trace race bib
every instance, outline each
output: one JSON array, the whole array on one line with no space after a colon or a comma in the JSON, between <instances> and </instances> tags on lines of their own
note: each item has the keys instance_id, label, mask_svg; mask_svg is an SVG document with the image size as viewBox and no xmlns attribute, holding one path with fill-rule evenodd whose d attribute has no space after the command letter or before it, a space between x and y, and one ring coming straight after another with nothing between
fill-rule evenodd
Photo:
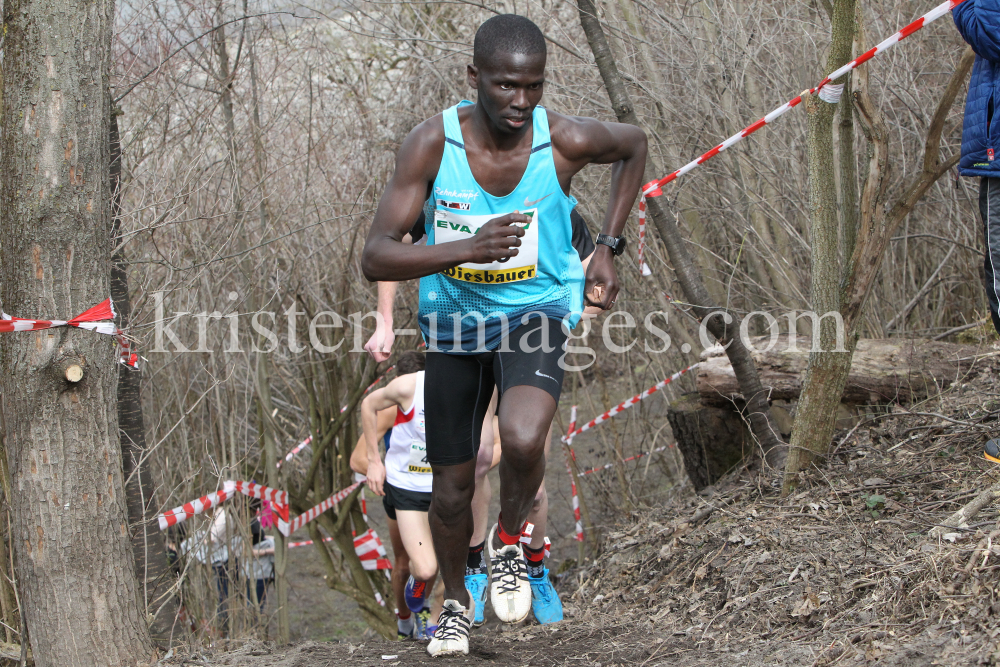
<instances>
[{"instance_id":1,"label":"race bib","mask_svg":"<svg viewBox=\"0 0 1000 667\"><path fill-rule=\"evenodd\" d=\"M407 471L411 473L422 474L430 474L432 470L426 456L426 443L424 438L415 438L411 443L407 466ZM425 435L426 432L424 410L421 408L415 416L414 428L418 434Z\"/></svg>"},{"instance_id":2,"label":"race bib","mask_svg":"<svg viewBox=\"0 0 1000 667\"><path fill-rule=\"evenodd\" d=\"M426 443L415 438L411 443L409 456L407 466L407 472L419 474L430 474L432 470L427 460L426 449Z\"/></svg>"},{"instance_id":3,"label":"race bib","mask_svg":"<svg viewBox=\"0 0 1000 667\"><path fill-rule=\"evenodd\" d=\"M529 218L529 222L520 226L525 230L525 234L521 239L518 255L507 259L484 264L465 264L443 271L442 274L453 279L475 284L503 284L534 279L537 274L538 250L538 209L520 211ZM434 218L435 244L462 240L472 238L484 224L504 214L474 215L467 215L454 211L435 210Z\"/></svg>"}]
</instances>

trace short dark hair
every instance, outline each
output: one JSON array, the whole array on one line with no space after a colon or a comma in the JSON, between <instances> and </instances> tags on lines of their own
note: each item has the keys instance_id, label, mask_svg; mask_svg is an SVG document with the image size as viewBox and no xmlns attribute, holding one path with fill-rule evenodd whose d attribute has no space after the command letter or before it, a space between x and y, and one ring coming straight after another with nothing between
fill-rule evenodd
<instances>
[{"instance_id":1,"label":"short dark hair","mask_svg":"<svg viewBox=\"0 0 1000 667\"><path fill-rule=\"evenodd\" d=\"M425 370L425 355L417 351L411 350L402 353L397 361L396 368L398 376L414 373Z\"/></svg>"},{"instance_id":2,"label":"short dark hair","mask_svg":"<svg viewBox=\"0 0 1000 667\"><path fill-rule=\"evenodd\" d=\"M473 64L480 69L489 62L497 52L525 55L546 54L546 45L544 37L537 25L525 17L514 14L501 14L488 19L477 30L474 41Z\"/></svg>"}]
</instances>

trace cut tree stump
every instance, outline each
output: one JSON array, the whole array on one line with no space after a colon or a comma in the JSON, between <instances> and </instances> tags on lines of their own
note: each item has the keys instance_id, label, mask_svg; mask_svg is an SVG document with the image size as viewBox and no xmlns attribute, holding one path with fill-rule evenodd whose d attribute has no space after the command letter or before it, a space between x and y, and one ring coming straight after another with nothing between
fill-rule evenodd
<instances>
[{"instance_id":1,"label":"cut tree stump","mask_svg":"<svg viewBox=\"0 0 1000 667\"><path fill-rule=\"evenodd\" d=\"M679 450L683 458L685 469L695 489L700 490L714 483L723 475L743 460L752 441L742 416L730 405L729 409L703 405L698 393L687 393L669 405L667 416Z\"/></svg>"},{"instance_id":2,"label":"cut tree stump","mask_svg":"<svg viewBox=\"0 0 1000 667\"><path fill-rule=\"evenodd\" d=\"M862 404L895 402L906 404L921 400L948 386L970 371L996 364L998 353L978 346L929 341L925 339L862 339L858 343L842 401L851 404ZM797 400L800 393L808 359L811 338L799 335L791 346L788 335L780 335L774 348L766 352L752 352L763 386L771 391L770 399ZM707 405L726 406L742 399L733 370L721 347L717 346L702 352L703 360L696 373L696 386L702 401ZM753 339L754 346L760 350L767 346L769 337Z\"/></svg>"}]
</instances>

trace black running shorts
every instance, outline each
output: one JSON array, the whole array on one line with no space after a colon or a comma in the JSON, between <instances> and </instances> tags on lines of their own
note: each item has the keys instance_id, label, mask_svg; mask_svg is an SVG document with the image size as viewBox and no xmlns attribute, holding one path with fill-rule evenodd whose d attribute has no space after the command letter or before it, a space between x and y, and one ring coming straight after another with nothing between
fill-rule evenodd
<instances>
[{"instance_id":1,"label":"black running shorts","mask_svg":"<svg viewBox=\"0 0 1000 667\"><path fill-rule=\"evenodd\" d=\"M383 485L383 506L389 519L396 520L396 511L411 511L428 512L432 494L428 492L420 492L403 489L392 485L385 481Z\"/></svg>"},{"instance_id":2,"label":"black running shorts","mask_svg":"<svg viewBox=\"0 0 1000 667\"><path fill-rule=\"evenodd\" d=\"M482 425L492 397L494 387L498 387L501 397L506 390L516 386L533 386L548 392L559 403L564 373L560 360L564 352L566 337L562 327L562 320L540 316L521 324L504 338L497 350L476 354L427 353L424 392L427 452L427 459L433 466L457 465L474 459L478 453Z\"/></svg>"}]
</instances>

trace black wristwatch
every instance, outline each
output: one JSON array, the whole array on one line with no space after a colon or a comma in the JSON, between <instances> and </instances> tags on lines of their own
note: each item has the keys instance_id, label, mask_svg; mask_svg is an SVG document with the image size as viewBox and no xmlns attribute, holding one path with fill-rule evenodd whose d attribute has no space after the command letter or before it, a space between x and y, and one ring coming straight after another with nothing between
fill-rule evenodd
<instances>
[{"instance_id":1,"label":"black wristwatch","mask_svg":"<svg viewBox=\"0 0 1000 667\"><path fill-rule=\"evenodd\" d=\"M603 234L598 234L596 241L596 244L601 244L606 245L611 248L614 256L619 256L624 252L626 245L626 239L624 235L618 237L614 237Z\"/></svg>"}]
</instances>

